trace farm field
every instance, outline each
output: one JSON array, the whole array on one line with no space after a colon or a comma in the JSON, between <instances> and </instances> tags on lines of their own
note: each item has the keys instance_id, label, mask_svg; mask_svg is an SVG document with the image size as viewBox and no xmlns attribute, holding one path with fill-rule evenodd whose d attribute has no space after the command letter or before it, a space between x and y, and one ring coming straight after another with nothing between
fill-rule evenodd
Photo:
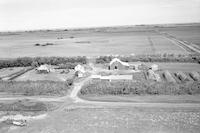
<instances>
[{"instance_id":1,"label":"farm field","mask_svg":"<svg viewBox=\"0 0 200 133\"><path fill-rule=\"evenodd\" d=\"M191 27L185 26L179 26L179 27L163 28L159 29L159 30L167 33L174 36L179 39L181 40L188 41L186 42L197 44L199 47L200 45L200 26L189 26Z\"/></svg>"},{"instance_id":2,"label":"farm field","mask_svg":"<svg viewBox=\"0 0 200 133\"><path fill-rule=\"evenodd\" d=\"M138 133L136 132L147 133L145 132L152 133L164 132L169 133L175 133L179 132L184 133L192 132L196 133L200 130L199 123L200 125L199 117L200 113L198 108L192 108L194 109L186 108L165 108L155 107L157 108L143 107L138 108L136 107L110 107L106 107L100 108L102 107L90 108L75 108L71 111L63 110L55 114L51 114L51 117L47 117L43 119L31 121L30 124L25 127L17 128L13 130L8 128L3 130L10 133L16 133L39 132L50 132L54 133L58 132L89 133L99 132L108 133L124 132L129 133Z\"/></svg>"},{"instance_id":3,"label":"farm field","mask_svg":"<svg viewBox=\"0 0 200 133\"><path fill-rule=\"evenodd\" d=\"M134 27L120 27L104 29L105 28L75 30L71 30L65 31L66 30L38 31L25 32L7 33L0 33L0 58L8 58L29 56L32 57L40 55L41 56L84 56L114 55L147 54L172 53L175 54L188 54L188 51L187 51L174 42L164 37L155 31L159 28L144 26ZM161 31L165 31L171 33L178 38L188 41L194 41L194 43L199 44L198 36L200 35L199 30L199 26L179 26L172 28L162 28Z\"/></svg>"}]
</instances>

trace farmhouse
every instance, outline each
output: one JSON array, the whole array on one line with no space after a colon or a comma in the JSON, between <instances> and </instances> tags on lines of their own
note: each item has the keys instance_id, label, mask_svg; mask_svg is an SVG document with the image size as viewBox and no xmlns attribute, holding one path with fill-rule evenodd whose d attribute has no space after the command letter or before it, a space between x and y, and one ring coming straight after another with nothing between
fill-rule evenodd
<instances>
[{"instance_id":1,"label":"farmhouse","mask_svg":"<svg viewBox=\"0 0 200 133\"><path fill-rule=\"evenodd\" d=\"M83 77L85 72L85 71L84 67L79 64L75 67L76 74L74 74L78 76L76 77Z\"/></svg>"},{"instance_id":2,"label":"farmhouse","mask_svg":"<svg viewBox=\"0 0 200 133\"><path fill-rule=\"evenodd\" d=\"M46 64L44 65L42 65L36 69L38 73L49 73L50 71L50 67Z\"/></svg>"},{"instance_id":3,"label":"farmhouse","mask_svg":"<svg viewBox=\"0 0 200 133\"><path fill-rule=\"evenodd\" d=\"M111 70L123 70L128 69L130 65L128 63L124 62L123 62L119 59L118 58L114 58L110 63L108 69Z\"/></svg>"}]
</instances>

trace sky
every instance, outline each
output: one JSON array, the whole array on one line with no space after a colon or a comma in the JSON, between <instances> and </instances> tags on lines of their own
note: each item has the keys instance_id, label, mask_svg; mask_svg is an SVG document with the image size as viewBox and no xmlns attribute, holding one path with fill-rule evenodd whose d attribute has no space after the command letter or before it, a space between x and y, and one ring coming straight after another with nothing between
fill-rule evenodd
<instances>
[{"instance_id":1,"label":"sky","mask_svg":"<svg viewBox=\"0 0 200 133\"><path fill-rule=\"evenodd\" d=\"M175 23L181 23L200 22L200 0L0 0L0 31L32 30L41 29L73 28L88 27L110 26L125 25L152 24Z\"/></svg>"}]
</instances>

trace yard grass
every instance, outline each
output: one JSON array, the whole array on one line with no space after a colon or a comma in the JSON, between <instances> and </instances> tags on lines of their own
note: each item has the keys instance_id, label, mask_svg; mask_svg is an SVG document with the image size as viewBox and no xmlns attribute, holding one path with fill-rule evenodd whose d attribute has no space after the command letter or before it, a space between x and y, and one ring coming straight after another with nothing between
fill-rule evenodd
<instances>
[{"instance_id":1,"label":"yard grass","mask_svg":"<svg viewBox=\"0 0 200 133\"><path fill-rule=\"evenodd\" d=\"M160 70L167 70L171 72L175 72L180 71L188 72L195 71L200 72L200 64L194 63L185 63L177 62L179 63L174 62L170 62L172 63L168 62L167 63L155 62L150 63L148 62L143 63L148 66L151 66L153 64L157 64Z\"/></svg>"},{"instance_id":2,"label":"yard grass","mask_svg":"<svg viewBox=\"0 0 200 133\"><path fill-rule=\"evenodd\" d=\"M0 69L0 78L8 76L12 74L20 71L24 69L24 67L10 67L8 68L4 68Z\"/></svg>"},{"instance_id":3,"label":"yard grass","mask_svg":"<svg viewBox=\"0 0 200 133\"><path fill-rule=\"evenodd\" d=\"M65 80L73 79L74 75L75 75L75 71L74 70L70 70L68 74L67 72L65 75L65 73L61 74L63 73L60 73L66 69L56 69L52 72L45 74L44 74L36 73L38 72L34 69L16 78L15 81L29 81L27 80L36 81L40 81L44 80L53 81L67 81Z\"/></svg>"}]
</instances>

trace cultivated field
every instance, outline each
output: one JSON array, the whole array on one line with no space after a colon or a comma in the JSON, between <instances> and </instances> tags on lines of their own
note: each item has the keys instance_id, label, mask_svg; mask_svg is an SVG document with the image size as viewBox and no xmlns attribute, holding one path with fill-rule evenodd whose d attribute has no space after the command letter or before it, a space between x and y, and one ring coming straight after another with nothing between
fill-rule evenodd
<instances>
[{"instance_id":1,"label":"cultivated field","mask_svg":"<svg viewBox=\"0 0 200 133\"><path fill-rule=\"evenodd\" d=\"M185 26L180 26L178 27L160 28L160 30L168 33L178 38L179 39L186 41L189 43L193 43L198 45L199 47L200 45L200 26L189 26L191 27Z\"/></svg>"},{"instance_id":2,"label":"cultivated field","mask_svg":"<svg viewBox=\"0 0 200 133\"><path fill-rule=\"evenodd\" d=\"M199 32L200 26L175 26L172 28L162 28L142 26L134 27L126 27L108 28L77 30L70 30L40 31L25 32L7 33L0 33L0 57L2 58L30 56L32 57L35 56L73 56L84 55L88 56L111 55L115 55L146 54L170 53L179 54L187 54L188 52L184 48L180 47L178 43L170 40L157 32L157 30L164 31L171 34L180 39L198 44L200 43L198 38L200 34Z\"/></svg>"}]
</instances>

